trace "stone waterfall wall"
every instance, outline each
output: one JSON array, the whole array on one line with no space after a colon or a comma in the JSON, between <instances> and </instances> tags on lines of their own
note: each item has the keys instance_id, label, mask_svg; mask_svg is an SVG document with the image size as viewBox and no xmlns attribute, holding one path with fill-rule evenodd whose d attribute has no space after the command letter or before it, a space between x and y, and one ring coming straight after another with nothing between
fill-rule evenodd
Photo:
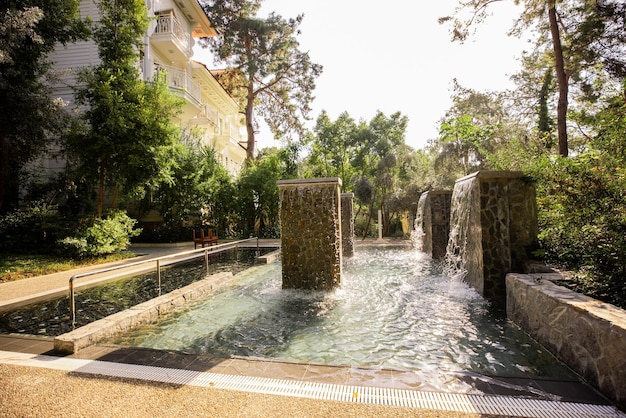
<instances>
[{"instance_id":1,"label":"stone waterfall wall","mask_svg":"<svg viewBox=\"0 0 626 418\"><path fill-rule=\"evenodd\" d=\"M341 229L343 256L350 257L354 255L354 212L353 207L354 193L341 193Z\"/></svg>"},{"instance_id":2,"label":"stone waterfall wall","mask_svg":"<svg viewBox=\"0 0 626 418\"><path fill-rule=\"evenodd\" d=\"M323 179L286 180L277 182L280 194L281 242L282 258L282 287L287 288L329 290L339 286L341 281L341 263L342 259L340 194L341 180L337 178L321 178Z\"/></svg>"},{"instance_id":3,"label":"stone waterfall wall","mask_svg":"<svg viewBox=\"0 0 626 418\"><path fill-rule=\"evenodd\" d=\"M449 236L451 201L452 191L439 190L426 192L421 195L418 203L417 214L414 227L415 238L417 249L428 254L435 259L441 259L445 257Z\"/></svg>"},{"instance_id":4,"label":"stone waterfall wall","mask_svg":"<svg viewBox=\"0 0 626 418\"><path fill-rule=\"evenodd\" d=\"M450 227L450 236L447 247L446 264L451 274L458 274L481 294L489 298L503 298L506 293L505 277L508 272L523 272L524 262L528 257L528 252L535 243L537 232L537 212L534 186L520 172L492 171L476 172L456 181L452 197Z\"/></svg>"},{"instance_id":5,"label":"stone waterfall wall","mask_svg":"<svg viewBox=\"0 0 626 418\"><path fill-rule=\"evenodd\" d=\"M506 276L507 292L506 305L507 317L556 356L596 387L623 409L626 408L626 311L575 292L550 281L563 279L559 273L536 273L534 274L510 274Z\"/></svg>"}]
</instances>

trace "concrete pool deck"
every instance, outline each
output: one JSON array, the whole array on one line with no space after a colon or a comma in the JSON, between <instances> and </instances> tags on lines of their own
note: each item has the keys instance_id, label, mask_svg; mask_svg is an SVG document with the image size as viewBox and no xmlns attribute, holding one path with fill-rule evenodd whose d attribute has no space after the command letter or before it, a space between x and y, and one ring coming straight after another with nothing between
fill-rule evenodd
<instances>
[{"instance_id":1,"label":"concrete pool deck","mask_svg":"<svg viewBox=\"0 0 626 418\"><path fill-rule=\"evenodd\" d=\"M0 392L0 416L298 416L431 416L435 417L480 416L625 416L594 390L581 382L565 382L535 379L480 378L465 375L466 382L474 388L470 393L455 392L453 384L448 392L431 387L416 371L316 364L253 358L221 358L99 344L85 349L73 355L62 357L52 352L52 338L14 335L0 335L0 383L4 390ZM76 270L42 277L6 288L0 283L0 305L16 298L15 289L20 288L19 297L64 286L66 293L68 279ZM141 247L133 249L147 257L181 251L188 248ZM356 243L371 245L373 241ZM387 242L389 246L403 243Z\"/></svg>"}]
</instances>

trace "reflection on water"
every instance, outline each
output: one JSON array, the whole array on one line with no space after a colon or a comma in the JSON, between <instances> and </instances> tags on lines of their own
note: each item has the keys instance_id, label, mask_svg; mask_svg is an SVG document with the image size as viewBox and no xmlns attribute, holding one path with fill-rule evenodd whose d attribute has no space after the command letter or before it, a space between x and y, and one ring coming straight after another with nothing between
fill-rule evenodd
<instances>
[{"instance_id":1,"label":"reflection on water","mask_svg":"<svg viewBox=\"0 0 626 418\"><path fill-rule=\"evenodd\" d=\"M552 356L506 320L502 311L494 308L465 283L441 275L425 255L414 250L359 248L353 258L344 260L342 287L332 292L282 290L280 264L257 267L241 273L236 285L179 313L168 316L161 322L136 330L115 342L121 344L202 354L256 356L328 363L418 369L425 373L472 372L503 376L543 376L555 378L573 378L571 372L554 360Z\"/></svg>"},{"instance_id":2,"label":"reflection on water","mask_svg":"<svg viewBox=\"0 0 626 418\"><path fill-rule=\"evenodd\" d=\"M156 273L149 273L129 278L122 279L76 293L76 320L77 328L159 296ZM65 297L34 304L8 312L0 314L0 333L12 333L55 336L72 331L69 297ZM163 269L161 277L161 295L207 277L203 256L190 261L176 264L172 267ZM238 272L248 268L254 264L255 249L226 250L225 251L210 255L209 275L224 271ZM261 254L267 253L273 249L261 249Z\"/></svg>"}]
</instances>

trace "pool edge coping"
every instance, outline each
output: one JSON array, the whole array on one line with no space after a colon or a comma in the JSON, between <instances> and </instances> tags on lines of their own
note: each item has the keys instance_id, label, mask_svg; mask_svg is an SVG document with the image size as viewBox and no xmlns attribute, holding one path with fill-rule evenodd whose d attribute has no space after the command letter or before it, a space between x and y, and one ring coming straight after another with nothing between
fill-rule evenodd
<instances>
[{"instance_id":1,"label":"pool edge coping","mask_svg":"<svg viewBox=\"0 0 626 418\"><path fill-rule=\"evenodd\" d=\"M213 292L223 288L232 282L234 276L232 272L220 272L206 277L206 278L129 308L90 323L54 338L54 351L63 354L73 354L83 349L141 325L154 321L164 314L195 300L199 299Z\"/></svg>"}]
</instances>

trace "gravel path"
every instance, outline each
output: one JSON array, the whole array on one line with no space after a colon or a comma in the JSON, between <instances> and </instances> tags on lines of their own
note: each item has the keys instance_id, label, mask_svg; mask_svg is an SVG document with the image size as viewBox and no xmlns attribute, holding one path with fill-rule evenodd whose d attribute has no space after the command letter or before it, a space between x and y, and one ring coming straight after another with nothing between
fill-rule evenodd
<instances>
[{"instance_id":1,"label":"gravel path","mask_svg":"<svg viewBox=\"0 0 626 418\"><path fill-rule=\"evenodd\" d=\"M62 371L0 364L0 417L196 417L331 417L335 418L352 417L427 417L477 417L481 415L386 406L357 404L333 401L325 401L270 395L264 395L235 391L164 384L122 379L113 379L100 376L79 375Z\"/></svg>"}]
</instances>

